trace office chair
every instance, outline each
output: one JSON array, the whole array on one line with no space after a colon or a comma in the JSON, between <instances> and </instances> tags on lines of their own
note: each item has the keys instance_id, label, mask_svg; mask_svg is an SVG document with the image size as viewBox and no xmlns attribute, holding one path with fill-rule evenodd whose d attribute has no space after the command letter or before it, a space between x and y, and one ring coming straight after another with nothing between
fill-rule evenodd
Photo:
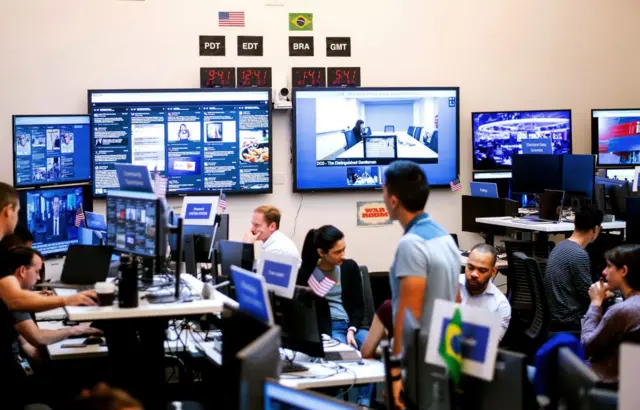
<instances>
[{"instance_id":1,"label":"office chair","mask_svg":"<svg viewBox=\"0 0 640 410\"><path fill-rule=\"evenodd\" d=\"M454 241L456 245L457 246L459 247L458 235L455 233L451 233L450 235Z\"/></svg>"},{"instance_id":2,"label":"office chair","mask_svg":"<svg viewBox=\"0 0 640 410\"><path fill-rule=\"evenodd\" d=\"M343 132L345 137L346 143L346 149L348 149L352 147L358 143L354 134L352 130L348 130Z\"/></svg>"},{"instance_id":3,"label":"office chair","mask_svg":"<svg viewBox=\"0 0 640 410\"><path fill-rule=\"evenodd\" d=\"M374 316L375 312L373 296L369 274L367 266L362 265L358 268L360 268L361 275L363 288L364 310L364 314L362 322L361 327L365 329L369 329L373 321Z\"/></svg>"},{"instance_id":4,"label":"office chair","mask_svg":"<svg viewBox=\"0 0 640 410\"><path fill-rule=\"evenodd\" d=\"M391 299L391 291L389 281L389 272L378 271L380 272L369 272L369 277L373 299L374 313L386 300Z\"/></svg>"},{"instance_id":5,"label":"office chair","mask_svg":"<svg viewBox=\"0 0 640 410\"><path fill-rule=\"evenodd\" d=\"M384 132L395 132L395 127L392 125L385 125L384 128Z\"/></svg>"},{"instance_id":6,"label":"office chair","mask_svg":"<svg viewBox=\"0 0 640 410\"><path fill-rule=\"evenodd\" d=\"M413 137L414 137L415 129L417 127L413 126L409 126L407 132L407 134Z\"/></svg>"},{"instance_id":7,"label":"office chair","mask_svg":"<svg viewBox=\"0 0 640 410\"><path fill-rule=\"evenodd\" d=\"M414 134L414 139L421 141L421 139L423 127L416 127Z\"/></svg>"}]
</instances>

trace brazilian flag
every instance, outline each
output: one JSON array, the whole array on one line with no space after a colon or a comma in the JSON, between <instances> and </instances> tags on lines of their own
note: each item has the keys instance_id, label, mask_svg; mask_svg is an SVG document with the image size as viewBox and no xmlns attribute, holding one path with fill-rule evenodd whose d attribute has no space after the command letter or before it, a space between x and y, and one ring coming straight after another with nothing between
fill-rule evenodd
<instances>
[{"instance_id":1,"label":"brazilian flag","mask_svg":"<svg viewBox=\"0 0 640 410\"><path fill-rule=\"evenodd\" d=\"M459 383L462 371L462 321L459 307L457 307L452 318L445 328L439 348L439 354L443 359L454 383L457 387Z\"/></svg>"},{"instance_id":2,"label":"brazilian flag","mask_svg":"<svg viewBox=\"0 0 640 410\"><path fill-rule=\"evenodd\" d=\"M313 31L313 13L289 13L289 31Z\"/></svg>"}]
</instances>

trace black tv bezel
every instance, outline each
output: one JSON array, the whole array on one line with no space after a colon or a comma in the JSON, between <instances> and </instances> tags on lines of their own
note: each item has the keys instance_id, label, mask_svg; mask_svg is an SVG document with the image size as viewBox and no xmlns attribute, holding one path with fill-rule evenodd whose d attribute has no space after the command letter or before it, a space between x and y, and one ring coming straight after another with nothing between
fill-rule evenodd
<instances>
[{"instance_id":1,"label":"black tv bezel","mask_svg":"<svg viewBox=\"0 0 640 410\"><path fill-rule=\"evenodd\" d=\"M297 166L297 132L296 109L297 91L326 92L344 92L348 90L356 91L455 91L456 95L456 116L457 120L456 135L456 170L454 178L458 176L460 172L460 86L434 86L432 87L357 87L353 89L346 87L294 87L292 90L292 122L291 136L293 187L293 192L302 194L307 193L348 192L373 192L382 190L382 185L378 187L364 186L360 187L322 188L301 189L298 187ZM430 188L450 188L449 182L439 184L430 184ZM418 164L421 166L430 164Z\"/></svg>"},{"instance_id":2,"label":"black tv bezel","mask_svg":"<svg viewBox=\"0 0 640 410\"><path fill-rule=\"evenodd\" d=\"M16 161L17 157L16 146L16 119L29 117L32 118L36 117L47 118L61 117L65 118L80 117L87 117L89 120L89 125L91 128L91 116L88 114L62 114L58 115L52 114L34 114L30 115L26 114L16 114L12 116L12 141L13 163L13 179L15 188L19 191L24 190L44 188L48 187L61 186L73 184L92 183L93 177L93 167L90 163L89 178L87 179L77 179L66 181L52 182L41 184L33 184L18 186L17 183ZM91 139L91 129L89 138Z\"/></svg>"},{"instance_id":3,"label":"black tv bezel","mask_svg":"<svg viewBox=\"0 0 640 410\"><path fill-rule=\"evenodd\" d=\"M596 156L596 169L632 169L640 165L640 163L634 164L600 164L599 145L599 136L598 129L596 121L596 117L593 116L596 111L638 111L640 114L640 108L613 108L611 109L591 109L591 153Z\"/></svg>"},{"instance_id":4,"label":"black tv bezel","mask_svg":"<svg viewBox=\"0 0 640 410\"><path fill-rule=\"evenodd\" d=\"M570 148L568 154L573 154L574 143L573 142L573 114L571 109L538 109L536 110L506 110L484 111L477 111L471 112L471 140L472 172L504 172L512 169L512 166L503 166L493 169L488 169L476 168L475 153L475 143L474 120L474 116L482 114L518 113L558 112L563 111L569 112L569 117L570 125L569 132Z\"/></svg>"},{"instance_id":5,"label":"black tv bezel","mask_svg":"<svg viewBox=\"0 0 640 410\"><path fill-rule=\"evenodd\" d=\"M229 195L261 195L273 193L273 127L272 118L273 114L272 99L272 92L271 88L261 87L248 87L244 88L186 88L164 89L89 89L87 92L88 114L90 118L91 160L91 184L94 198L105 199L107 194L95 194L95 157L94 153L95 149L94 126L92 100L92 94L101 93L156 93L179 92L213 93L234 92L243 93L260 91L267 92L269 142L269 163L268 167L269 177L269 187L265 189L248 191L232 190L222 190ZM199 191L192 192L190 191L170 192L165 193L167 197L204 196L220 192L220 188L215 190Z\"/></svg>"},{"instance_id":6,"label":"black tv bezel","mask_svg":"<svg viewBox=\"0 0 640 410\"><path fill-rule=\"evenodd\" d=\"M93 212L93 189L91 184L67 184L65 185L59 185L28 189L18 191L20 204L21 204L20 210L18 216L19 223L27 229L27 195L35 191L42 191L63 189L67 188L71 189L78 188L82 188L83 204L83 211ZM66 255L67 251L55 252L44 254L45 259L54 259L58 257Z\"/></svg>"}]
</instances>

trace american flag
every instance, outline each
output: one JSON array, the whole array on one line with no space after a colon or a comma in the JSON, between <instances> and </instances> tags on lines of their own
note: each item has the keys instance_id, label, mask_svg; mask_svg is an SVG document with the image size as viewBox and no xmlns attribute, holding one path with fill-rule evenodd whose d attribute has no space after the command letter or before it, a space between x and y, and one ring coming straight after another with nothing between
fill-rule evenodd
<instances>
[{"instance_id":1,"label":"american flag","mask_svg":"<svg viewBox=\"0 0 640 410\"><path fill-rule=\"evenodd\" d=\"M458 191L462 189L461 179L458 177L452 181L450 181L450 186L452 191L454 192Z\"/></svg>"},{"instance_id":2,"label":"american flag","mask_svg":"<svg viewBox=\"0 0 640 410\"><path fill-rule=\"evenodd\" d=\"M315 268L313 272L307 282L309 286L317 296L321 297L325 297L328 292L332 289L336 282L320 272Z\"/></svg>"},{"instance_id":3,"label":"american flag","mask_svg":"<svg viewBox=\"0 0 640 410\"><path fill-rule=\"evenodd\" d=\"M219 27L245 27L245 12L219 12Z\"/></svg>"},{"instance_id":4,"label":"american flag","mask_svg":"<svg viewBox=\"0 0 640 410\"><path fill-rule=\"evenodd\" d=\"M157 197L161 199L166 197L167 183L167 178L161 176L158 171L157 167L155 167L154 172L155 173L154 178L154 190L156 194Z\"/></svg>"},{"instance_id":5,"label":"american flag","mask_svg":"<svg viewBox=\"0 0 640 410\"><path fill-rule=\"evenodd\" d=\"M226 198L226 194L221 191L219 197L219 207L222 212L224 212L225 211L227 207Z\"/></svg>"},{"instance_id":6,"label":"american flag","mask_svg":"<svg viewBox=\"0 0 640 410\"><path fill-rule=\"evenodd\" d=\"M81 227L83 224L84 219L85 221L85 216L81 205L77 210L75 221L75 227Z\"/></svg>"}]
</instances>

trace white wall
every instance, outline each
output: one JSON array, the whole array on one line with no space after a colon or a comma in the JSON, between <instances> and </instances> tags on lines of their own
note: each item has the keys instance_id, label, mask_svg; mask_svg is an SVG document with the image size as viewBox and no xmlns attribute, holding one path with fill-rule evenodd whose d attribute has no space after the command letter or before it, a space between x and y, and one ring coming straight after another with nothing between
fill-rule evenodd
<instances>
[{"instance_id":1,"label":"white wall","mask_svg":"<svg viewBox=\"0 0 640 410\"><path fill-rule=\"evenodd\" d=\"M461 86L461 179L468 182L471 174L470 112L479 110L573 108L575 152L586 153L590 151L590 108L638 106L640 53L635 52L640 33L638 0L599 1L595 0L532 1L494 0L475 1L365 0L281 0L283 7L265 7L266 0L157 0L137 1L95 0L6 0L0 2L0 179L11 182L11 114L85 113L87 88L145 88L198 87L200 66L239 66L264 65L273 67L274 89L285 85L292 66L361 66L363 86ZM347 233L349 255L374 270L388 270L401 229L397 225L381 228L356 228L355 201L381 199L381 193L301 195L291 194L290 119L288 112L274 114L274 170L277 182L272 196L230 197L232 238L239 239L247 226L252 208L262 203L276 203L284 212L283 231L291 236L298 213L294 240L301 246L306 229L333 222ZM317 58L288 58L288 12L313 12L315 18L313 34ZM426 209L451 232L460 231L460 194L443 190L434 192ZM198 39L198 35L227 34L227 57L198 57ZM264 57L236 57L236 35L264 35ZM324 58L324 36L352 36L352 58ZM246 29L217 29L217 11L244 10L247 14ZM476 241L469 234L460 237L464 248Z\"/></svg>"}]
</instances>

